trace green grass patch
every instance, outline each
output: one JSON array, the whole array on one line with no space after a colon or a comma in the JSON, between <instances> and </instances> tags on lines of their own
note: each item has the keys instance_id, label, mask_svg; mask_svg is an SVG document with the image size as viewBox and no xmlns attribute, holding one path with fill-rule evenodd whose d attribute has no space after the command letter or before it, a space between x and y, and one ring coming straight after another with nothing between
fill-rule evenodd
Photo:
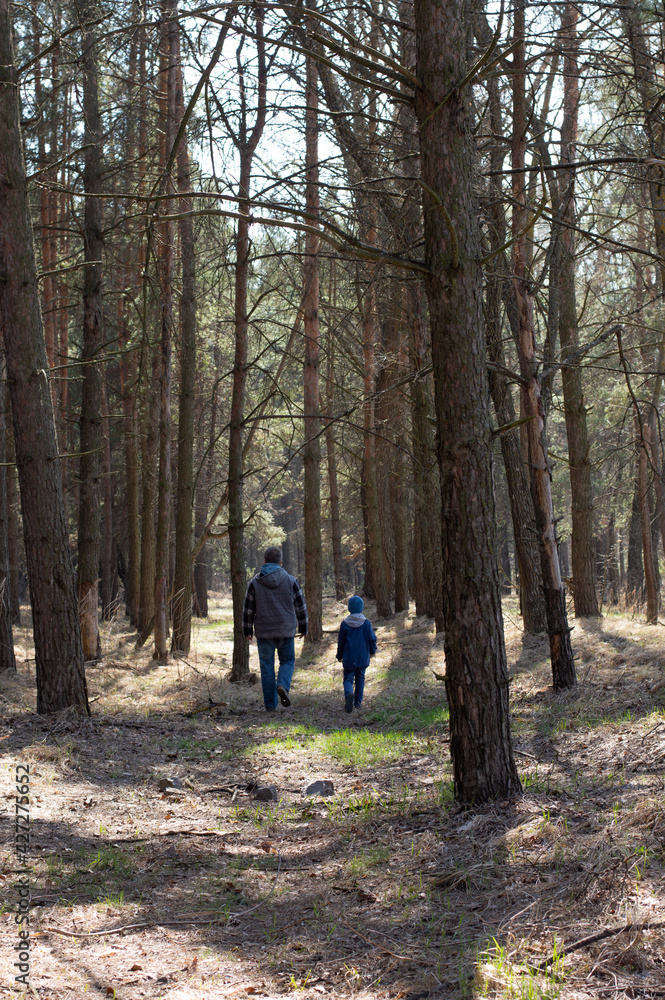
<instances>
[{"instance_id":1,"label":"green grass patch","mask_svg":"<svg viewBox=\"0 0 665 1000\"><path fill-rule=\"evenodd\" d=\"M198 739L191 737L183 737L174 744L178 751L180 756L186 759L199 759L214 756L221 759L231 759L234 755L233 750L223 750L220 739Z\"/></svg>"},{"instance_id":2,"label":"green grass patch","mask_svg":"<svg viewBox=\"0 0 665 1000\"><path fill-rule=\"evenodd\" d=\"M320 728L306 725L289 725L287 732L278 732L269 739L246 748L241 752L250 758L255 752L285 753L311 750L344 764L362 767L383 763L412 752L429 752L434 749L428 740L426 747L419 732L434 724L440 724L448 715L446 706L438 706L415 711L411 716L420 724L407 728L404 724L385 731L375 731L364 728L345 728L323 733Z\"/></svg>"},{"instance_id":3,"label":"green grass patch","mask_svg":"<svg viewBox=\"0 0 665 1000\"><path fill-rule=\"evenodd\" d=\"M208 630L220 628L233 628L233 619L210 619L210 618L204 621L192 619L192 626L193 630Z\"/></svg>"},{"instance_id":4,"label":"green grass patch","mask_svg":"<svg viewBox=\"0 0 665 1000\"><path fill-rule=\"evenodd\" d=\"M367 716L368 722L389 730L418 731L445 725L449 719L449 711L446 703L422 707L412 706L404 708L396 708L389 706L371 711Z\"/></svg>"},{"instance_id":5,"label":"green grass patch","mask_svg":"<svg viewBox=\"0 0 665 1000\"><path fill-rule=\"evenodd\" d=\"M396 759L416 747L413 734L408 735L391 732L371 732L366 729L346 729L320 736L317 741L318 747L322 753L339 762L349 765L366 766Z\"/></svg>"},{"instance_id":6,"label":"green grass patch","mask_svg":"<svg viewBox=\"0 0 665 1000\"><path fill-rule=\"evenodd\" d=\"M368 870L377 867L384 867L390 858L390 848L382 846L377 846L357 853L348 860L346 867L348 874L353 877L361 877L366 874Z\"/></svg>"}]
</instances>

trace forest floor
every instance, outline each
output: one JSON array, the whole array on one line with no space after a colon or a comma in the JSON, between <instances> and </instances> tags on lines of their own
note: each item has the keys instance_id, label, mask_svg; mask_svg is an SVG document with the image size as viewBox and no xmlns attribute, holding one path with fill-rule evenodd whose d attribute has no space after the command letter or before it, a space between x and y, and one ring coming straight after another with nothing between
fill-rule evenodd
<instances>
[{"instance_id":1,"label":"forest floor","mask_svg":"<svg viewBox=\"0 0 665 1000\"><path fill-rule=\"evenodd\" d=\"M376 624L380 649L370 668L363 711L345 714L334 641L345 605L326 601L325 641L318 647L298 645L291 708L265 714L259 684L230 685L231 607L218 595L207 621L195 621L191 656L159 668L147 648L136 653L126 621L104 625L104 659L87 670L92 718L35 715L34 665L27 627L17 630L18 673L0 676L0 812L2 825L0 995L14 995L17 887L13 838L17 764L30 764L31 991L39 997L189 1000L208 998L350 996L372 998L487 997L644 998L665 997L665 632L625 613L575 623L573 638L580 684L568 694L552 695L547 641L522 637L513 601L505 602L515 749L525 794L464 813L452 801L446 702L443 688L444 650L429 621L406 613ZM315 778L333 781L334 796L306 798L302 790ZM255 802L248 790L255 783L276 785L279 801ZM560 957L562 950L591 934L631 926ZM179 792L160 792L159 779L178 777L185 787Z\"/></svg>"}]
</instances>

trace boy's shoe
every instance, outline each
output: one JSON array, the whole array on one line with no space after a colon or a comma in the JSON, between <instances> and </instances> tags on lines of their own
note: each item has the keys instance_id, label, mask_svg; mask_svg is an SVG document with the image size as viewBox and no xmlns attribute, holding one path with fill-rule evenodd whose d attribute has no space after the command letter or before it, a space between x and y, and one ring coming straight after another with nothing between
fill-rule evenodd
<instances>
[{"instance_id":1,"label":"boy's shoe","mask_svg":"<svg viewBox=\"0 0 665 1000\"><path fill-rule=\"evenodd\" d=\"M348 713L352 713L354 705L354 700L353 695L354 694L350 693L345 695L345 711Z\"/></svg>"},{"instance_id":2,"label":"boy's shoe","mask_svg":"<svg viewBox=\"0 0 665 1000\"><path fill-rule=\"evenodd\" d=\"M286 690L283 686L279 685L276 690L281 702L282 706L287 707L291 705L290 699Z\"/></svg>"}]
</instances>

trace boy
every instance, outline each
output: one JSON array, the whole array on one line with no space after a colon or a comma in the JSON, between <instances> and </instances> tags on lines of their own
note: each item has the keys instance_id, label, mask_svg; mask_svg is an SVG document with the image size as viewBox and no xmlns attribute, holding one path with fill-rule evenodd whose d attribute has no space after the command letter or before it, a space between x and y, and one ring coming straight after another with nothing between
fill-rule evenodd
<instances>
[{"instance_id":1,"label":"boy","mask_svg":"<svg viewBox=\"0 0 665 1000\"><path fill-rule=\"evenodd\" d=\"M363 698L365 672L371 656L375 654L377 646L376 636L369 621L362 613L364 605L363 600L358 596L354 596L349 599L348 606L349 614L342 622L339 633L336 659L343 662L345 702L345 712L352 713L354 706L359 709Z\"/></svg>"}]
</instances>

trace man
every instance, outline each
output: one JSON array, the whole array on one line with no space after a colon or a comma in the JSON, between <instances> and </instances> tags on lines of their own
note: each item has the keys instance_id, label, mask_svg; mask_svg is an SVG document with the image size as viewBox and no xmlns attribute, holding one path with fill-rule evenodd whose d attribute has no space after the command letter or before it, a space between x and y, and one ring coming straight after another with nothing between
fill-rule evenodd
<instances>
[{"instance_id":1,"label":"man","mask_svg":"<svg viewBox=\"0 0 665 1000\"><path fill-rule=\"evenodd\" d=\"M255 632L259 656L265 711L273 711L277 708L278 697L284 707L290 707L289 693L295 662L295 650L294 639L297 628L301 636L306 636L308 629L308 618L304 596L297 579L286 572L282 567L282 553L280 548L272 545L264 553L264 565L248 585L243 608L243 630L245 637L250 639ZM279 660L278 676L275 681L275 651Z\"/></svg>"}]
</instances>

